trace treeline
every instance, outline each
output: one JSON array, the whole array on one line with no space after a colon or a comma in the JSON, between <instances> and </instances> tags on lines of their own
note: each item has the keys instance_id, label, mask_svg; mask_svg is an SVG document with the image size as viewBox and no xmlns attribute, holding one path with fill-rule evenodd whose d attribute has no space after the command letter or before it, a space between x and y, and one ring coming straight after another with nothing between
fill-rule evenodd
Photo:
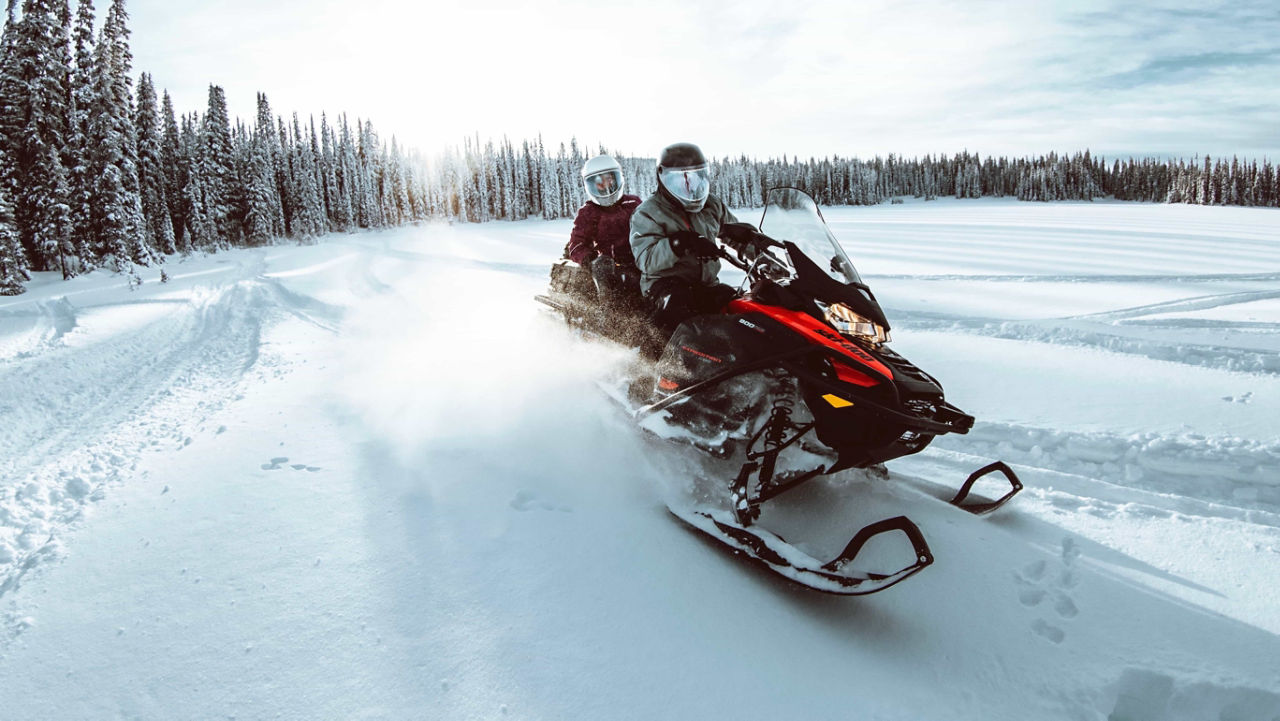
<instances>
[{"instance_id":1,"label":"treeline","mask_svg":"<svg viewBox=\"0 0 1280 721\"><path fill-rule=\"evenodd\" d=\"M256 122L231 121L222 87L210 86L206 111L177 116L167 91L159 101L151 77L141 74L135 95L130 75L132 60L124 1L114 0L96 33L93 0L80 0L73 18L69 0L23 0L9 0L0 50L0 293L19 293L30 271L59 271L65 279L103 265L138 276L133 268L157 263L167 254L261 244L280 236L307 240L329 231L394 225L429 216L423 164L403 152L396 142L382 143L370 122L301 122L295 113L290 122L272 114L266 96L259 93Z\"/></svg>"},{"instance_id":2,"label":"treeline","mask_svg":"<svg viewBox=\"0 0 1280 721\"><path fill-rule=\"evenodd\" d=\"M1011 197L1032 201L1085 200L1108 196L1136 201L1280 207L1280 169L1267 162L1214 159L1205 156L1203 161L1134 159L1108 161L1085 152L1067 156L1052 154L1035 158L985 158L965 152L949 158L943 156L906 159L895 155L867 160L838 158L760 161L744 157L716 162L713 189L735 207L759 206L767 188L790 185L807 190L823 205L858 205L877 204L896 197Z\"/></svg>"},{"instance_id":3,"label":"treeline","mask_svg":"<svg viewBox=\"0 0 1280 721\"><path fill-rule=\"evenodd\" d=\"M1268 161L1182 160L1131 159L1108 161L1085 152L1067 156L1052 154L1035 158L985 158L965 152L949 157L905 158L891 154L887 158L755 159L744 156L712 160L712 191L732 207L760 207L769 188L791 186L807 190L821 205L871 205L906 196L929 199L945 196L961 198L1010 197L1031 201L1084 200L1110 196L1135 201L1280 207L1280 170ZM430 197L449 201L431 204L431 216L475 222L496 219L552 218L571 217L586 199L577 173L592 153L581 151L576 140L549 155L540 139L516 149L508 139L496 144L468 140L462 149L446 152L433 165L427 183ZM657 190L654 158L627 157L613 153L623 167L628 192L644 196Z\"/></svg>"}]
</instances>

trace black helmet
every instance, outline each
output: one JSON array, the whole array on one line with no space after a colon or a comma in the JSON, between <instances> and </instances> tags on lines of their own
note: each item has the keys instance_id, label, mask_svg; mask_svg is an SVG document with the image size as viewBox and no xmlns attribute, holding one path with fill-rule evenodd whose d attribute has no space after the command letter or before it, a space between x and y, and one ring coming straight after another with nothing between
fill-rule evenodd
<instances>
[{"instance_id":1,"label":"black helmet","mask_svg":"<svg viewBox=\"0 0 1280 721\"><path fill-rule=\"evenodd\" d=\"M709 194L710 178L709 168L705 157L698 146L688 143L677 143L668 146L664 149L658 161L657 174L659 182L663 189L689 212L700 212L706 203Z\"/></svg>"},{"instance_id":2,"label":"black helmet","mask_svg":"<svg viewBox=\"0 0 1280 721\"><path fill-rule=\"evenodd\" d=\"M692 143L676 143L665 147L658 161L659 170L670 168L684 168L705 165L707 161L700 148Z\"/></svg>"}]
</instances>

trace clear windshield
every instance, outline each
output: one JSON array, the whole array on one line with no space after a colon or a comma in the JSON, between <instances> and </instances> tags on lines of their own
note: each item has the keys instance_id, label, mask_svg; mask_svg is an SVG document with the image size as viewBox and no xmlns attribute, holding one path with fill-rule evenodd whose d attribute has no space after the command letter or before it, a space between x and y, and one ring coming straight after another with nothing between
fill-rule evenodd
<instances>
[{"instance_id":1,"label":"clear windshield","mask_svg":"<svg viewBox=\"0 0 1280 721\"><path fill-rule=\"evenodd\" d=\"M800 250L834 279L842 283L862 283L859 275L840 245L825 223L815 202L806 192L793 188L777 188L769 191L760 229L762 233L778 241L790 241L796 244Z\"/></svg>"}]
</instances>

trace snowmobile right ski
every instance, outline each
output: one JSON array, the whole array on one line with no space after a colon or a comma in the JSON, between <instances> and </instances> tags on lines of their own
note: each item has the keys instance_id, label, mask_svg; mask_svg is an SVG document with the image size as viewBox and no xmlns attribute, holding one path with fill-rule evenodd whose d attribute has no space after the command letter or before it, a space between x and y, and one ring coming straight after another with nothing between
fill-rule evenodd
<instances>
[{"instance_id":1,"label":"snowmobile right ski","mask_svg":"<svg viewBox=\"0 0 1280 721\"><path fill-rule=\"evenodd\" d=\"M671 513L696 530L727 546L735 552L756 561L772 572L790 581L813 590L836 595L864 595L884 590L919 572L933 562L933 556L918 527L905 516L897 516L868 525L859 531L836 557L826 562L819 561L764 528L743 526L729 512L714 510L682 510L669 507ZM915 556L914 562L899 570L885 573L857 569L856 562L863 547L874 536L902 531L910 542Z\"/></svg>"}]
</instances>

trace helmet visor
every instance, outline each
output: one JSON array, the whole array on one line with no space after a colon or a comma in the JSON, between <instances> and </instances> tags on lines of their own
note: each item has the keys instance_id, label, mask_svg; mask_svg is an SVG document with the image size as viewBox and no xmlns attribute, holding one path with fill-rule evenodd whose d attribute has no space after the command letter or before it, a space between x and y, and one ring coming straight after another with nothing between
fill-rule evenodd
<instances>
[{"instance_id":1,"label":"helmet visor","mask_svg":"<svg viewBox=\"0 0 1280 721\"><path fill-rule=\"evenodd\" d=\"M684 202L695 203L703 201L708 197L710 184L709 168L705 165L683 168L664 168L660 174L660 179L664 187L678 199Z\"/></svg>"},{"instance_id":2,"label":"helmet visor","mask_svg":"<svg viewBox=\"0 0 1280 721\"><path fill-rule=\"evenodd\" d=\"M584 184L587 191L590 195L598 199L606 199L621 187L622 179L620 171L612 169L584 177Z\"/></svg>"}]
</instances>

